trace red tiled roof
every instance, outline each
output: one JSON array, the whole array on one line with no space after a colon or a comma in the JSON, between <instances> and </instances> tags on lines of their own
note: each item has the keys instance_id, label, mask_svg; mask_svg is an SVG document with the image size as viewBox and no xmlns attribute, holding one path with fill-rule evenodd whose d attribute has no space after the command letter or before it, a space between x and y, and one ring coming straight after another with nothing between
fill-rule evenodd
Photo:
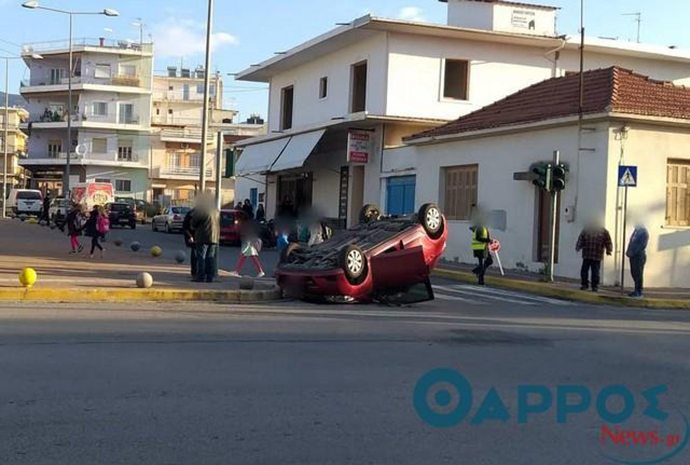
<instances>
[{"instance_id":1,"label":"red tiled roof","mask_svg":"<svg viewBox=\"0 0 690 465\"><path fill-rule=\"evenodd\" d=\"M570 73L563 77L549 79L526 88L483 108L442 126L410 136L405 140L410 141L422 138L458 134L467 132L542 121L557 118L577 115L579 111L579 73ZM668 82L655 80L626 69L612 67L584 72L584 114L611 112L647 116L690 119L690 88L675 85Z\"/></svg>"}]
</instances>

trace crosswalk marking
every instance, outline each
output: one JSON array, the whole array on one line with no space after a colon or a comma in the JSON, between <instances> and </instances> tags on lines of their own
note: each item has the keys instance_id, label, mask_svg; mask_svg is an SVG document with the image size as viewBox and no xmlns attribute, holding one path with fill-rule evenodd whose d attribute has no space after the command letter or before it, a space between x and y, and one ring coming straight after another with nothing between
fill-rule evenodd
<instances>
[{"instance_id":1,"label":"crosswalk marking","mask_svg":"<svg viewBox=\"0 0 690 465\"><path fill-rule=\"evenodd\" d=\"M434 285L435 297L440 300L456 301L464 301L479 305L487 304L490 301L506 302L518 305L529 306L534 306L544 304L567 306L572 305L572 303L546 297L526 294L499 289L470 285Z\"/></svg>"}]
</instances>

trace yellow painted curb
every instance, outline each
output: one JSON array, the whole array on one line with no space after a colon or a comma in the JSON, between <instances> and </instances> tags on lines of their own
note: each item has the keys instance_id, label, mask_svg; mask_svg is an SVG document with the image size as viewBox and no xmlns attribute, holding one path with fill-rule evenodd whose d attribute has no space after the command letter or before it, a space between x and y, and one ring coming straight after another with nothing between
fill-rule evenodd
<instances>
[{"instance_id":1,"label":"yellow painted curb","mask_svg":"<svg viewBox=\"0 0 690 465\"><path fill-rule=\"evenodd\" d=\"M226 302L231 303L270 301L281 299L280 291L275 289L251 291L233 290L191 290L169 289L112 289L98 288L94 289L56 288L9 288L0 290L0 301L32 301L55 302L133 302L142 301L165 302L200 301Z\"/></svg>"},{"instance_id":2,"label":"yellow painted curb","mask_svg":"<svg viewBox=\"0 0 690 465\"><path fill-rule=\"evenodd\" d=\"M622 296L615 296L604 294L599 294L561 287L557 284L529 281L500 277L486 276L486 284L496 287L520 291L528 293L586 303L623 306L641 308L670 309L690 309L690 300L676 299L634 299ZM436 276L472 284L476 284L477 280L476 276L468 272L438 268L432 273Z\"/></svg>"}]
</instances>

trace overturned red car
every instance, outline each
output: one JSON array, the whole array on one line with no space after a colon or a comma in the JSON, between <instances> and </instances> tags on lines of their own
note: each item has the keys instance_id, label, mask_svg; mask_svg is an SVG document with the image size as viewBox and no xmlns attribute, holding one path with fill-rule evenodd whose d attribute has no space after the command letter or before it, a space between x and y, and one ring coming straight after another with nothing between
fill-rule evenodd
<instances>
[{"instance_id":1,"label":"overturned red car","mask_svg":"<svg viewBox=\"0 0 690 465\"><path fill-rule=\"evenodd\" d=\"M377 207L370 205L363 207L360 217L360 224L347 230L336 233L331 239L311 247L293 243L283 250L276 272L277 283L286 296L308 300L353 301L381 301L416 302L433 299L433 292L429 280L430 273L445 250L447 235L446 221L439 208L433 204L424 204L416 214L405 216L382 216Z\"/></svg>"}]
</instances>

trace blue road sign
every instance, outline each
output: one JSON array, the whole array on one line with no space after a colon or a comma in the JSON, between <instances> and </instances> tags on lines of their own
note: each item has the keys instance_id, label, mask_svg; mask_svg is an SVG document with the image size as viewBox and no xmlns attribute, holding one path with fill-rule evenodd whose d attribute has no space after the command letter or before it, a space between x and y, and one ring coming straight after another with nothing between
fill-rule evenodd
<instances>
[{"instance_id":1,"label":"blue road sign","mask_svg":"<svg viewBox=\"0 0 690 465\"><path fill-rule=\"evenodd\" d=\"M637 187L638 183L638 166L620 165L618 173L618 183L619 187Z\"/></svg>"}]
</instances>

